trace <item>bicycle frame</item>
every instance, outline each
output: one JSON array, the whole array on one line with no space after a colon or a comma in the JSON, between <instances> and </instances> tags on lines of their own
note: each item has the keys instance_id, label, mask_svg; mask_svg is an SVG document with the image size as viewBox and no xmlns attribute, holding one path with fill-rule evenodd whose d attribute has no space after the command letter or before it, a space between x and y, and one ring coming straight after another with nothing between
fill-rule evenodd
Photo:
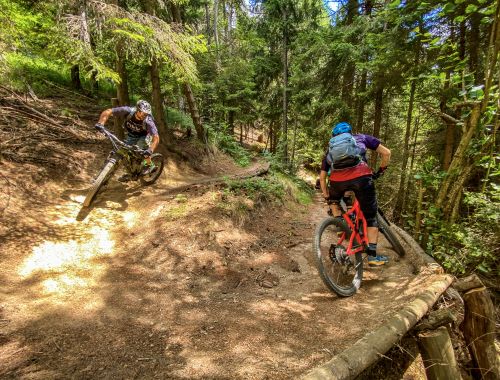
<instances>
[{"instance_id":1,"label":"bicycle frame","mask_svg":"<svg viewBox=\"0 0 500 380\"><path fill-rule=\"evenodd\" d=\"M110 141L113 147L113 148L108 157L108 160L119 161L125 158L127 171L134 176L136 176L140 174L142 167L142 150L136 146L132 146L127 144L122 141L107 129L103 128L102 132ZM137 164L135 166L133 160L137 160ZM113 156L118 156L118 159Z\"/></svg>"},{"instance_id":2,"label":"bicycle frame","mask_svg":"<svg viewBox=\"0 0 500 380\"><path fill-rule=\"evenodd\" d=\"M342 214L342 216L351 231L351 235L346 250L346 255L353 255L358 252L363 251L368 246L367 223L360 207L359 203L356 199L351 208ZM344 231L336 245L342 244L346 238L346 234Z\"/></svg>"}]
</instances>

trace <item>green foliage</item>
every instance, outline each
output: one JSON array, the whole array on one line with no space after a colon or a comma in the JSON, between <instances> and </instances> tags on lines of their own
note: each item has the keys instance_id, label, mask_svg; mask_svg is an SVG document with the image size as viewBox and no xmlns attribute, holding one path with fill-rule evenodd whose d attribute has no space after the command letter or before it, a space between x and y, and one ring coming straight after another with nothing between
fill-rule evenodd
<instances>
[{"instance_id":1,"label":"green foliage","mask_svg":"<svg viewBox=\"0 0 500 380\"><path fill-rule=\"evenodd\" d=\"M232 157L238 165L244 167L249 165L251 160L250 153L239 144L228 132L226 126L221 127L217 128L212 128L207 124L207 128L209 132L209 137L212 144L222 151L226 153Z\"/></svg>"},{"instance_id":2,"label":"green foliage","mask_svg":"<svg viewBox=\"0 0 500 380\"><path fill-rule=\"evenodd\" d=\"M280 201L283 201L285 194L285 190L282 183L278 181L274 177L264 178L256 177L258 178L251 178L243 180L226 180L226 191L238 195L247 197L255 202L260 203Z\"/></svg>"},{"instance_id":3,"label":"green foliage","mask_svg":"<svg viewBox=\"0 0 500 380\"><path fill-rule=\"evenodd\" d=\"M67 86L70 82L69 71L67 67L56 62L52 62L41 57L24 55L19 53L6 53L4 55L6 66L4 67L5 73L1 78L7 81L9 85L21 91L25 91L28 83L34 90L39 95L43 94L46 88L45 80Z\"/></svg>"},{"instance_id":4,"label":"green foliage","mask_svg":"<svg viewBox=\"0 0 500 380\"><path fill-rule=\"evenodd\" d=\"M175 128L179 128L183 130L190 128L194 128L193 122L190 116L179 110L169 107L165 107L165 113L167 124L172 126Z\"/></svg>"}]
</instances>

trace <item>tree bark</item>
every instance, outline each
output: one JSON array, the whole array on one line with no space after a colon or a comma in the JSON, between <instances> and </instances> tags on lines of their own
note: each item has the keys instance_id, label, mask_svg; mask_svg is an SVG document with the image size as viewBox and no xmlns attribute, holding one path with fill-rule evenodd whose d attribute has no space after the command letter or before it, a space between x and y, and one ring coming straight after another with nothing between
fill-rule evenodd
<instances>
[{"instance_id":1,"label":"tree bark","mask_svg":"<svg viewBox=\"0 0 500 380\"><path fill-rule=\"evenodd\" d=\"M120 83L117 84L117 97L120 105L129 105L130 101L128 85L128 76L125 63L125 57L123 53L123 48L119 42L116 47L116 55L117 59L116 64L116 70L120 77Z\"/></svg>"},{"instance_id":2,"label":"tree bark","mask_svg":"<svg viewBox=\"0 0 500 380\"><path fill-rule=\"evenodd\" d=\"M346 65L343 75L342 90L342 98L345 104L347 109L352 113L353 105L353 99L352 94L356 68L355 62L353 60L349 60ZM358 16L358 6L359 8L358 0L348 0L347 7L347 13L345 23L347 26L352 24L356 16ZM349 41L351 44L355 44L355 38L351 37ZM347 121L352 122L352 119Z\"/></svg>"},{"instance_id":3,"label":"tree bark","mask_svg":"<svg viewBox=\"0 0 500 380\"><path fill-rule=\"evenodd\" d=\"M484 286L470 290L464 294L465 310L464 320L461 326L468 349L474 364L473 374L474 378L488 380L498 379L500 375L499 370L499 361L495 346L495 337L496 333L495 324L495 312L494 307L487 290Z\"/></svg>"},{"instance_id":4,"label":"tree bark","mask_svg":"<svg viewBox=\"0 0 500 380\"><path fill-rule=\"evenodd\" d=\"M401 220L401 216L403 209L404 197L405 193L404 189L406 182L407 166L409 155L409 141L410 137L413 108L416 86L416 81L412 79L411 85L409 102L407 115L405 137L404 141L403 154L401 166L401 174L398 193L397 194L397 198L395 204L394 213L395 223L398 224ZM418 63L418 57L417 60Z\"/></svg>"},{"instance_id":5,"label":"tree bark","mask_svg":"<svg viewBox=\"0 0 500 380\"><path fill-rule=\"evenodd\" d=\"M197 135L198 140L202 142L208 148L208 140L207 135L200 116L196 100L190 84L186 82L183 85L183 92L189 107L190 112L191 116ZM171 11L174 22L182 24L180 12L176 4L172 2L170 6Z\"/></svg>"},{"instance_id":6,"label":"tree bark","mask_svg":"<svg viewBox=\"0 0 500 380\"><path fill-rule=\"evenodd\" d=\"M161 92L160 71L159 63L157 59L153 57L150 68L150 75L152 86L152 98L153 114L157 125L161 135L167 137L167 143L171 143L173 136L172 131L167 128L163 106L163 97Z\"/></svg>"},{"instance_id":7,"label":"tree bark","mask_svg":"<svg viewBox=\"0 0 500 380\"><path fill-rule=\"evenodd\" d=\"M184 92L185 97L188 104L191 116L195 129L197 133L197 137L203 144L208 145L207 135L206 137L206 131L202 123L200 115L198 110L197 103L190 85L186 82L183 86Z\"/></svg>"},{"instance_id":8,"label":"tree bark","mask_svg":"<svg viewBox=\"0 0 500 380\"><path fill-rule=\"evenodd\" d=\"M459 372L450 337L446 327L442 326L433 331L429 331L418 334L419 342L419 346L428 380L457 380L461 379L460 370Z\"/></svg>"},{"instance_id":9,"label":"tree bark","mask_svg":"<svg viewBox=\"0 0 500 380\"><path fill-rule=\"evenodd\" d=\"M283 22L283 50L282 54L283 58L283 127L282 125L283 135L282 137L283 141L283 161L286 165L288 162L288 27L287 25L288 21L288 17L286 5L285 5L282 12Z\"/></svg>"},{"instance_id":10,"label":"tree bark","mask_svg":"<svg viewBox=\"0 0 500 380\"><path fill-rule=\"evenodd\" d=\"M116 60L116 70L120 77L120 81L117 85L117 97L119 105L129 105L130 101L128 83L128 76L126 68L126 58L124 52L124 45L123 41L118 41L115 46ZM118 0L112 0L111 3L115 5L124 7L127 6Z\"/></svg>"},{"instance_id":11,"label":"tree bark","mask_svg":"<svg viewBox=\"0 0 500 380\"><path fill-rule=\"evenodd\" d=\"M357 98L356 103L357 101L356 112L356 129L357 133L363 133L364 127L364 122L365 100L365 94L367 82L367 70L363 69L358 89L356 92L357 93L356 98Z\"/></svg>"},{"instance_id":12,"label":"tree bark","mask_svg":"<svg viewBox=\"0 0 500 380\"><path fill-rule=\"evenodd\" d=\"M415 229L414 234L417 241L419 241L421 232L422 214L422 209L424 190L423 184L421 179L418 179L417 182L418 191L417 206L415 218Z\"/></svg>"},{"instance_id":13,"label":"tree bark","mask_svg":"<svg viewBox=\"0 0 500 380\"><path fill-rule=\"evenodd\" d=\"M372 135L379 138L380 132L382 118L383 98L383 89L384 91L383 85L376 89L375 98L374 121L373 131ZM378 154L372 154L370 161L371 168L375 168L377 162Z\"/></svg>"},{"instance_id":14,"label":"tree bark","mask_svg":"<svg viewBox=\"0 0 500 380\"><path fill-rule=\"evenodd\" d=\"M219 0L214 0L213 13L214 20L213 25L213 31L215 47L216 57L216 65L218 71L220 68L220 58L219 45L218 24L218 18Z\"/></svg>"},{"instance_id":15,"label":"tree bark","mask_svg":"<svg viewBox=\"0 0 500 380\"><path fill-rule=\"evenodd\" d=\"M462 167L466 157L467 149L477 128L479 120L481 114L480 105L476 104L473 108L470 116L466 123L466 131L463 135L454 155L448 171L448 175L444 179L439 191L436 201L436 207L440 209L443 207L447 198L449 189L451 185L456 179L457 175Z\"/></svg>"},{"instance_id":16,"label":"tree bark","mask_svg":"<svg viewBox=\"0 0 500 380\"><path fill-rule=\"evenodd\" d=\"M79 66L78 64L71 66L71 79L73 88L77 90L82 90L82 86L80 78L80 73Z\"/></svg>"}]
</instances>

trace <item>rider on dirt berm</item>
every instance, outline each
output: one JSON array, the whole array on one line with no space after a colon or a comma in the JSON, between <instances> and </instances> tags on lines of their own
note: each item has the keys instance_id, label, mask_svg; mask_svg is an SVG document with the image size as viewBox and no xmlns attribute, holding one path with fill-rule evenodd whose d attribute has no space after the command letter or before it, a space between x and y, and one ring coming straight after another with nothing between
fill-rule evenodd
<instances>
[{"instance_id":1,"label":"rider on dirt berm","mask_svg":"<svg viewBox=\"0 0 500 380\"><path fill-rule=\"evenodd\" d=\"M380 143L379 139L371 135L359 134L352 135L352 129L349 123L342 122L335 125L332 131L332 140L344 138L348 139L355 138L352 142L358 151L358 157L354 161L337 164L328 157L332 155L332 147L327 152L322 163L320 178L320 185L324 198L332 204L332 212L335 217L341 216L341 211L339 205L341 199L346 191L353 191L358 201L367 222L367 230L369 245L367 249L369 266L384 265L387 260L386 256L377 255L376 251L377 247L378 230L377 213L378 208L376 194L373 179L382 175L390 161L391 151ZM380 169L374 174L367 164L365 155L368 148L381 155ZM327 187L326 182L327 173L331 168L329 191Z\"/></svg>"},{"instance_id":2,"label":"rider on dirt berm","mask_svg":"<svg viewBox=\"0 0 500 380\"><path fill-rule=\"evenodd\" d=\"M99 132L111 115L119 117L126 117L123 127L126 133L124 142L129 145L136 145L145 150L144 154L145 158L145 167L142 174L150 174L154 169L154 165L150 157L158 145L160 140L157 128L151 113L151 105L146 101L140 99L135 107L122 106L104 110L101 114L98 122L95 126ZM120 177L120 181L125 181L131 178L127 175Z\"/></svg>"}]
</instances>

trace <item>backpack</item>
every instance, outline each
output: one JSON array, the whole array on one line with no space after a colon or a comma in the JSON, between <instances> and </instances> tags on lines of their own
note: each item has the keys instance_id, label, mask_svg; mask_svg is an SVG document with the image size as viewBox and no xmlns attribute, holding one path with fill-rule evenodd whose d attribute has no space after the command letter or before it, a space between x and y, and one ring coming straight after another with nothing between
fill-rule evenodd
<instances>
[{"instance_id":1,"label":"backpack","mask_svg":"<svg viewBox=\"0 0 500 380\"><path fill-rule=\"evenodd\" d=\"M329 147L327 155L327 161L331 166L332 170L339 170L356 166L361 162L361 149L357 146L356 141L351 133L343 133L331 138L329 142Z\"/></svg>"}]
</instances>

